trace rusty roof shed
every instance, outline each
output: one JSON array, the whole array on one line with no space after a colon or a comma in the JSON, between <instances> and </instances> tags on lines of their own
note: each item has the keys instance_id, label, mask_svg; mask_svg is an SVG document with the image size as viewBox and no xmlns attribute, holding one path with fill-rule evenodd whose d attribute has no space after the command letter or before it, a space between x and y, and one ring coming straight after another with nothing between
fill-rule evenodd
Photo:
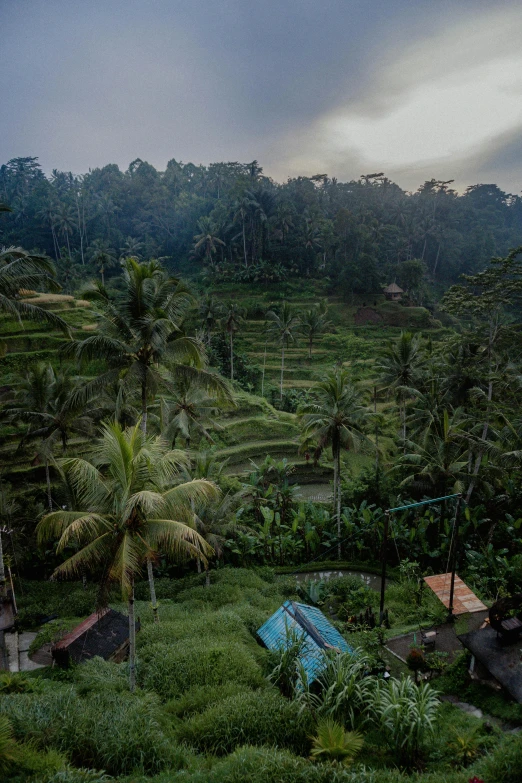
<instances>
[{"instance_id":1,"label":"rusty roof shed","mask_svg":"<svg viewBox=\"0 0 522 783\"><path fill-rule=\"evenodd\" d=\"M52 656L58 665L66 667L71 663L80 663L96 656L119 662L125 658L127 653L129 640L129 621L127 616L110 608L106 608L100 612L92 614L59 641L52 649ZM139 630L138 622L135 630Z\"/></svg>"}]
</instances>

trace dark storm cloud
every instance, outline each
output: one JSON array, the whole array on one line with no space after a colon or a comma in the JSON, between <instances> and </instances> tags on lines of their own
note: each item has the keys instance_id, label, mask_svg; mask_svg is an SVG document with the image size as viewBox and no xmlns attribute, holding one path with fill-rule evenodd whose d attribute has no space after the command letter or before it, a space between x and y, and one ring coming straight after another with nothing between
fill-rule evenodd
<instances>
[{"instance_id":1,"label":"dark storm cloud","mask_svg":"<svg viewBox=\"0 0 522 783\"><path fill-rule=\"evenodd\" d=\"M267 0L255 3L250 0L89 0L28 0L24 2L0 1L0 68L2 73L0 127L0 162L19 155L38 155L44 167L80 171L112 161L124 167L138 156L162 168L170 157L197 162L257 158L279 179L295 173L297 164L305 174L324 168L331 174L350 178L381 162L404 177L405 186L411 185L409 171L435 165L428 146L424 160L393 165L393 148L381 154L377 137L377 152L356 138L353 144L339 138L338 122L332 137L330 118L347 117L364 116L369 128L397 107L425 80L428 85L434 73L423 73L423 50L429 63L439 44L430 52L430 39L443 42L455 27L464 29L491 8L491 3L463 0L459 3L428 0ZM516 154L509 141L503 152L497 149L501 136L514 130L507 125L483 151L499 156L499 176L514 169L500 160ZM444 165L470 163L462 176L469 182L480 168L469 150L445 159ZM461 61L448 50L438 69L452 78ZM463 39L452 47L480 60L481 52L466 51ZM401 59L405 50L413 52L418 41L419 57ZM513 4L499 2L494 7L499 13ZM489 24L489 35L495 38L494 25Z\"/></svg>"}]
</instances>

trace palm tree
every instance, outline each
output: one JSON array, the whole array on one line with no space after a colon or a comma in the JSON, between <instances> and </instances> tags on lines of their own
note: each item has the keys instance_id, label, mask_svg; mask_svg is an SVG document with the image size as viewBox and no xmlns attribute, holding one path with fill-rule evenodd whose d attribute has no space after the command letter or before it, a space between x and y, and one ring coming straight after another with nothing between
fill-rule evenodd
<instances>
[{"instance_id":1,"label":"palm tree","mask_svg":"<svg viewBox=\"0 0 522 783\"><path fill-rule=\"evenodd\" d=\"M222 555L225 536L236 531L239 527L233 517L233 496L227 494L217 503L205 503L196 508L195 504L192 504L196 529L214 550L214 556L219 559ZM192 455L190 468L185 471L187 479L207 479L217 484L229 460L219 461L213 451L199 451ZM204 565L206 576L205 582L207 587L210 586L210 575L208 561ZM197 559L197 572L201 574L201 560Z\"/></svg>"},{"instance_id":2,"label":"palm tree","mask_svg":"<svg viewBox=\"0 0 522 783\"><path fill-rule=\"evenodd\" d=\"M58 226L63 236L66 240L69 258L72 258L70 243L70 236L73 232L75 225L74 217L72 211L69 207L63 206L57 217Z\"/></svg>"},{"instance_id":3,"label":"palm tree","mask_svg":"<svg viewBox=\"0 0 522 783\"><path fill-rule=\"evenodd\" d=\"M282 244L284 245L286 241L286 237L290 230L294 225L292 220L294 213L292 207L286 203L279 203L276 208L275 215L273 219L275 224L279 231Z\"/></svg>"},{"instance_id":4,"label":"palm tree","mask_svg":"<svg viewBox=\"0 0 522 783\"><path fill-rule=\"evenodd\" d=\"M131 257L140 260L141 256L140 254L143 247L143 243L131 236L128 236L125 241L120 255L120 260Z\"/></svg>"},{"instance_id":5,"label":"palm tree","mask_svg":"<svg viewBox=\"0 0 522 783\"><path fill-rule=\"evenodd\" d=\"M78 379L65 372L56 373L50 363L38 363L27 371L15 387L13 398L3 411L7 419L27 425L27 429L22 437L21 446L30 441L39 440L38 458L44 462L46 479L48 507L52 511L52 500L49 465L53 458L53 446L59 441L65 453L70 435L74 432L84 435L88 434L92 425L90 414L94 412L85 406L89 398L79 399L76 393L79 383Z\"/></svg>"},{"instance_id":6,"label":"palm tree","mask_svg":"<svg viewBox=\"0 0 522 783\"><path fill-rule=\"evenodd\" d=\"M402 332L397 342L390 342L384 354L375 364L376 370L380 372L380 382L389 390L395 391L399 406L402 425L402 439L406 441L406 400L415 394L415 389L423 363L423 356L420 336L407 332Z\"/></svg>"},{"instance_id":7,"label":"palm tree","mask_svg":"<svg viewBox=\"0 0 522 783\"><path fill-rule=\"evenodd\" d=\"M105 284L104 273L106 268L113 267L116 263L116 257L114 249L108 246L108 245L103 239L96 239L90 247L89 249L91 262L100 269L101 283L103 287Z\"/></svg>"},{"instance_id":8,"label":"palm tree","mask_svg":"<svg viewBox=\"0 0 522 783\"><path fill-rule=\"evenodd\" d=\"M55 254L55 258L58 262L60 255L57 237L55 228L57 219L56 206L51 201L36 213L36 216L48 223L51 230L51 234L53 241L53 245Z\"/></svg>"},{"instance_id":9,"label":"palm tree","mask_svg":"<svg viewBox=\"0 0 522 783\"><path fill-rule=\"evenodd\" d=\"M212 333L218 324L222 309L221 306L211 294L207 294L203 301L201 303L199 309L199 314L203 323L203 329L206 336L207 345L211 343Z\"/></svg>"},{"instance_id":10,"label":"palm tree","mask_svg":"<svg viewBox=\"0 0 522 783\"><path fill-rule=\"evenodd\" d=\"M103 286L96 282L82 295L96 303L100 319L97 332L83 341L75 341L71 349L78 359L93 358L106 358L111 368L89 384L85 384L83 393L87 394L92 387L97 389L108 385L123 377L126 390L140 389L141 400L141 425L145 434L147 430L148 403L161 385L168 389L173 375L189 379L222 398L231 398L227 386L219 377L202 369L205 357L203 347L198 340L185 336L181 328L182 319L194 300L189 292L177 279L168 275L158 261L141 263L131 257L122 263L125 288L121 296L112 298ZM169 375L160 367L162 363L171 366Z\"/></svg>"},{"instance_id":11,"label":"palm tree","mask_svg":"<svg viewBox=\"0 0 522 783\"><path fill-rule=\"evenodd\" d=\"M191 502L198 503L218 498L219 492L213 483L206 480L195 480L172 486L186 462L186 455L169 449L160 437L146 437L138 425L124 431L119 424L103 424L101 440L90 460L73 458L61 461L61 467L74 490L78 506L72 510L60 510L46 515L37 526L38 541L58 538L57 551L62 552L72 545L78 550L55 570L53 577L76 577L90 570L100 574L99 604L106 603L106 590L111 583L119 583L123 599L128 601L129 615L129 636L130 690L135 688L135 643L134 580L159 552L178 558L193 557L204 559L213 551L192 526ZM152 583L151 596L154 614L157 619L157 604Z\"/></svg>"},{"instance_id":12,"label":"palm tree","mask_svg":"<svg viewBox=\"0 0 522 783\"><path fill-rule=\"evenodd\" d=\"M284 364L285 354L285 349L290 342L294 342L294 335L300 323L299 318L293 311L288 303L284 302L281 307L279 313L271 310L267 312L266 316L267 320L267 333L272 336L274 340L280 343L282 360L281 365L280 392L280 399L282 402L283 396Z\"/></svg>"},{"instance_id":13,"label":"palm tree","mask_svg":"<svg viewBox=\"0 0 522 783\"><path fill-rule=\"evenodd\" d=\"M248 267L248 262L246 236L246 222L249 212L259 206L253 197L252 194L246 191L244 196L235 203L233 207L233 216L232 220L234 224L241 222L241 231L243 246L244 263L245 267Z\"/></svg>"},{"instance_id":14,"label":"palm tree","mask_svg":"<svg viewBox=\"0 0 522 783\"><path fill-rule=\"evenodd\" d=\"M216 398L209 395L189 379L181 378L170 386L170 397L160 397L158 414L155 418L159 431L167 442L174 446L177 437L183 438L185 448L190 448L191 441L195 435L203 437L209 442L214 442L208 430L219 427L211 417L216 413L218 406Z\"/></svg>"},{"instance_id":15,"label":"palm tree","mask_svg":"<svg viewBox=\"0 0 522 783\"><path fill-rule=\"evenodd\" d=\"M195 518L196 528L199 533L213 551L212 560L219 560L223 555L225 540L239 529L235 519L234 510L235 499L233 495L227 494L221 498L219 502L201 503L195 511ZM203 563L205 571L205 586L210 587L210 557Z\"/></svg>"},{"instance_id":16,"label":"palm tree","mask_svg":"<svg viewBox=\"0 0 522 783\"><path fill-rule=\"evenodd\" d=\"M314 339L321 334L332 328L332 323L326 319L326 307L320 305L309 309L300 314L299 330L308 341L309 353L310 362L312 358L312 348Z\"/></svg>"},{"instance_id":17,"label":"palm tree","mask_svg":"<svg viewBox=\"0 0 522 783\"><path fill-rule=\"evenodd\" d=\"M209 216L198 219L198 224L199 234L195 235L193 249L195 255L202 256L209 265L213 266L213 257L217 250L218 246L224 247L225 243L216 234L216 228Z\"/></svg>"},{"instance_id":18,"label":"palm tree","mask_svg":"<svg viewBox=\"0 0 522 783\"><path fill-rule=\"evenodd\" d=\"M453 492L463 492L464 482L469 473L468 456L470 445L476 439L470 432L472 421L460 408L452 412L445 409L437 415L436 421L426 423L424 431L416 441L407 441L408 451L398 460L397 467L407 471L409 475L401 482L401 486L413 486L425 493L433 490L441 496Z\"/></svg>"},{"instance_id":19,"label":"palm tree","mask_svg":"<svg viewBox=\"0 0 522 783\"><path fill-rule=\"evenodd\" d=\"M303 404L298 411L299 419L305 436L309 435L318 441L320 448L331 446L334 465L334 484L333 503L337 524L338 546L338 558L341 559L341 479L340 456L342 448L353 450L358 448L364 443L369 443L365 433L371 414L370 410L363 403L360 391L350 383L347 370L340 369L328 374L325 380L317 384L313 391L315 401Z\"/></svg>"},{"instance_id":20,"label":"palm tree","mask_svg":"<svg viewBox=\"0 0 522 783\"><path fill-rule=\"evenodd\" d=\"M58 329L70 337L70 330L68 324L56 314L21 299L21 291L36 289L58 292L62 288L56 281L54 267L50 259L43 255L29 253L21 248L17 247L10 247L0 251L0 312L6 313L20 322L23 317L36 321L45 322Z\"/></svg>"},{"instance_id":21,"label":"palm tree","mask_svg":"<svg viewBox=\"0 0 522 783\"><path fill-rule=\"evenodd\" d=\"M229 335L231 372L230 379L234 379L234 361L233 341L234 335L238 330L244 321L244 311L235 302L230 302L225 305L224 316L222 320L222 324L225 332Z\"/></svg>"}]
</instances>

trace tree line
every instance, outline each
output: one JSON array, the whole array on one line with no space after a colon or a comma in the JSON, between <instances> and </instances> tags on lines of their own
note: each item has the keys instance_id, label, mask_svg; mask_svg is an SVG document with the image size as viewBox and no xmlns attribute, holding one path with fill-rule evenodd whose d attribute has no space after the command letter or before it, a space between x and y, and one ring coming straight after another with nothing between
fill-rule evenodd
<instances>
[{"instance_id":1,"label":"tree line","mask_svg":"<svg viewBox=\"0 0 522 783\"><path fill-rule=\"evenodd\" d=\"M452 181L428 180L415 193L406 192L381 173L369 174L345 183L324 175L292 178L280 185L264 175L259 163L215 163L205 166L171 160L162 172L138 158L123 172L113 163L81 175L55 170L47 177L34 157L15 158L0 167L0 200L10 207L0 226L0 244L21 246L54 258L60 280L67 291L72 291L95 270L102 280L117 271L119 257L163 258L171 271L180 274L203 272L213 280L274 283L295 276L328 276L336 292L368 294L395 280L420 303L429 303L440 289L458 281L459 274L478 272L492 255L503 255L519 243L522 227L522 199L504 192L494 184L471 185L461 195L451 187Z\"/></svg>"}]
</instances>

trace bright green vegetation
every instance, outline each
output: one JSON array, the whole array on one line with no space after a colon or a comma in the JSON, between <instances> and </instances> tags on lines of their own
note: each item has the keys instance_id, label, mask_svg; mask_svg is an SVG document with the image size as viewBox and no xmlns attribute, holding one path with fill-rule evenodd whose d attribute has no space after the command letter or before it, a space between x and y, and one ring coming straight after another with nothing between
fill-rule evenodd
<instances>
[{"instance_id":1,"label":"bright green vegetation","mask_svg":"<svg viewBox=\"0 0 522 783\"><path fill-rule=\"evenodd\" d=\"M67 295L60 296L52 264L40 254L13 249L0 256L2 408L0 459L0 592L13 574L20 608L16 627L36 630L49 614L59 618L41 629L31 649L54 640L99 606L112 605L129 614L129 661L119 665L96 659L76 668L0 677L0 768L14 781L68 783L101 781L105 773L120 781L325 781L372 783L402 781L519 781L522 750L500 724L521 724L519 706L468 681L464 657L451 666L414 648L404 665L383 650L386 638L443 622L446 610L423 585L422 575L447 571L453 530L459 528L458 572L487 603L522 589L520 363L521 283L520 248L487 264L477 253L454 260L432 233L409 235L407 253L397 210L429 211L436 225L458 207L462 249L493 192L481 185L461 198L436 181L410 196L372 177L339 192L335 208L330 181L297 180L279 188L262 177L258 165L223 167L217 196L209 179L205 198L185 180L186 168L172 161L164 176L138 161L124 176L113 168L110 186L94 171L76 189L81 201L83 184L122 196L118 214L142 209L132 198L162 202L176 174L176 244L151 231L144 242L118 234L92 216L87 246L85 219L60 202L60 218L47 211L44 232ZM326 655L319 680L311 686L298 663L301 640L289 637L285 648L267 653L256 641L256 630L290 596L319 604L356 652ZM457 521L455 502L425 506L393 516L386 555L393 581L387 588L385 623L374 628L379 596L356 576L309 583L273 574L331 565L379 571L386 507L461 492L465 501ZM32 159L3 170L5 192L25 171L27 197L37 199L35 181L49 196L60 176L47 182ZM438 700L437 689L467 698L498 721L493 727ZM152 258L175 252L182 268L191 252L201 262L190 286L171 275L171 266ZM381 287L394 278L407 288L403 302L385 300ZM490 214L500 253L512 234ZM442 294L441 266L448 284L464 268L473 273ZM510 200L498 201L498 218L516 220ZM9 239L14 229L9 214L1 235ZM419 660L434 682L419 681ZM21 239L33 245L30 220ZM381 199L386 185L393 205ZM71 586L48 578L78 580ZM135 640L135 616L143 627ZM203 169L190 175L202 184Z\"/></svg>"},{"instance_id":2,"label":"bright green vegetation","mask_svg":"<svg viewBox=\"0 0 522 783\"><path fill-rule=\"evenodd\" d=\"M158 594L170 592L171 598L160 598L161 624L155 624L147 601L137 601L136 609L144 624L138 636L138 691L128 693L127 667L95 659L65 673L43 669L31 675L15 675L3 685L0 677L0 717L8 718L15 754L7 780L51 781L60 769L64 780L76 780L74 768L102 770L118 779L147 781L178 780L239 780L248 773L248 780L279 781L283 771L289 781L340 781L392 783L403 780L394 765L408 766L414 758L424 768L421 775L410 769L404 779L423 783L442 779L459 783L487 769L487 780L511 783L517 780L511 772L520 761L520 743L488 730L483 721L468 716L449 704L439 705L428 684L422 686L433 701L421 708L431 715L432 729L422 721L414 726L406 715L396 714L397 727L386 718L389 700L398 700L406 710L408 700L417 699L415 685L409 680L391 680L391 686L373 677L364 677L364 654L376 662L372 634L347 634L349 643L363 643L356 668L349 659L332 658L331 667L343 662L345 674L332 694L331 731L325 735L321 715L331 709L316 690L309 698L306 690L283 696L268 679L275 660L255 641L255 630L286 597L293 596L292 580L277 579L269 569L254 571L236 568L215 572L210 588L203 585L203 575L157 582ZM27 589L53 610L68 590L66 585L26 584ZM360 734L363 742L354 744L349 734L343 740L343 758L351 762L345 773L331 760L339 755L338 721ZM324 674L325 684L336 676L334 668ZM406 612L407 597L397 599ZM459 757L455 744L467 747ZM338 594L343 582L332 590Z\"/></svg>"}]
</instances>

